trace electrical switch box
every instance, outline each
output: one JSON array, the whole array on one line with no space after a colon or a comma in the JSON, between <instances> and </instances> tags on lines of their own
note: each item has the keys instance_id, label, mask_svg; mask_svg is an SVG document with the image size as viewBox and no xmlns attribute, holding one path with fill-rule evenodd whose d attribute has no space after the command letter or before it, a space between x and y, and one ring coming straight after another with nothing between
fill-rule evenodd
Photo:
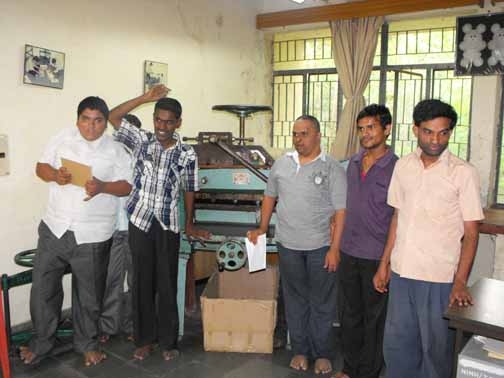
<instances>
[{"instance_id":1,"label":"electrical switch box","mask_svg":"<svg viewBox=\"0 0 504 378\"><path fill-rule=\"evenodd\" d=\"M0 176L7 175L8 175L10 171L9 164L8 141L8 139L7 135L0 134Z\"/></svg>"}]
</instances>

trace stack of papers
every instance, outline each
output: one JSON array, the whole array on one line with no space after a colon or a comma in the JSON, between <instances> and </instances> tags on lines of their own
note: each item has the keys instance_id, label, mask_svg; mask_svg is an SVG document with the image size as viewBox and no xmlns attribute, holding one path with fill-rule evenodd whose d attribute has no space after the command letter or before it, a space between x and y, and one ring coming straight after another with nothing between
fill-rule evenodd
<instances>
[{"instance_id":1,"label":"stack of papers","mask_svg":"<svg viewBox=\"0 0 504 378\"><path fill-rule=\"evenodd\" d=\"M490 338L485 337L481 336L476 336L475 338L483 344L482 348L488 352L488 356L494 358L504 360L504 342Z\"/></svg>"}]
</instances>

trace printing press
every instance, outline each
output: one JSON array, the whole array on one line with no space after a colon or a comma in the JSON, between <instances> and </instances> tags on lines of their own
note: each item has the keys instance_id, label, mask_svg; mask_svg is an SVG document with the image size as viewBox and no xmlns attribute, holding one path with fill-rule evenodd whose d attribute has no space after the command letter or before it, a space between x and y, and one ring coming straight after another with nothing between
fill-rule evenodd
<instances>
[{"instance_id":1,"label":"printing press","mask_svg":"<svg viewBox=\"0 0 504 378\"><path fill-rule=\"evenodd\" d=\"M238 139L229 132L200 132L196 138L184 138L184 142L196 142L193 146L198 156L199 172L198 177L200 191L195 193L195 210L194 219L196 227L210 231L213 235L210 241L189 240L192 250L215 252L219 270L238 270L246 264L247 258L244 239L247 231L258 227L261 203L269 172L274 160L262 146L245 143L253 143L253 138L245 138L245 118L256 112L272 111L271 106L217 105L211 109L229 112L238 116L240 120L240 130ZM273 239L274 229L274 218L267 234L267 252L276 252L276 246Z\"/></svg>"}]
</instances>

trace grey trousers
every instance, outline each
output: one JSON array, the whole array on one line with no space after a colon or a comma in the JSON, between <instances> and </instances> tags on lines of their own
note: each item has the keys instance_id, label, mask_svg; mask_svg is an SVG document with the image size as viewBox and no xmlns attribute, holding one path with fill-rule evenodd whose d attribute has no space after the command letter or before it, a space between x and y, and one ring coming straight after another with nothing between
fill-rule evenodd
<instances>
[{"instance_id":1,"label":"grey trousers","mask_svg":"<svg viewBox=\"0 0 504 378\"><path fill-rule=\"evenodd\" d=\"M63 296L62 278L67 267L71 267L72 273L72 313L74 332L74 347L77 352L84 352L98 350L98 322L105 283L109 253L110 241L77 245L72 231L67 231L60 239L56 238L45 223L41 222L38 229L39 235L37 250L34 259L33 277L30 300L30 311L35 333L30 343L30 349L37 355L44 355L50 352L55 343L57 327L60 321Z\"/></svg>"},{"instance_id":2,"label":"grey trousers","mask_svg":"<svg viewBox=\"0 0 504 378\"><path fill-rule=\"evenodd\" d=\"M132 318L132 304L131 300L132 280L132 258L128 241L128 231L116 231L113 236L109 262L107 274L106 287L102 305L102 310L99 323L101 333L109 335L114 335L123 332L129 335L133 333ZM124 280L126 276L128 289L125 293L124 291Z\"/></svg>"},{"instance_id":3,"label":"grey trousers","mask_svg":"<svg viewBox=\"0 0 504 378\"><path fill-rule=\"evenodd\" d=\"M331 359L334 345L331 331L337 308L337 298L336 273L327 271L323 268L328 247L308 251L290 250L278 243L279 259L279 264L281 275L281 282L284 298L287 323L292 347L294 354L299 354L314 358L326 358Z\"/></svg>"}]
</instances>

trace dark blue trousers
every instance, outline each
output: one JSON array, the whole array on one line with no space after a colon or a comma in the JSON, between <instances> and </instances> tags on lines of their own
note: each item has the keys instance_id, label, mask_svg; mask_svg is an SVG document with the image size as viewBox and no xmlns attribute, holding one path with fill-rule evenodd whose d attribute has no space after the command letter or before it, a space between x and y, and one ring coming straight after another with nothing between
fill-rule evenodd
<instances>
[{"instance_id":1,"label":"dark blue trousers","mask_svg":"<svg viewBox=\"0 0 504 378\"><path fill-rule=\"evenodd\" d=\"M454 331L448 328L448 321L442 317L447 308L452 285L451 283L436 283L403 278L392 272L389 288L389 299L384 339L384 353L387 378L446 378L450 377L451 372L454 337Z\"/></svg>"},{"instance_id":2,"label":"dark blue trousers","mask_svg":"<svg viewBox=\"0 0 504 378\"><path fill-rule=\"evenodd\" d=\"M331 328L336 315L337 296L336 289L336 272L329 273L323 266L328 247L306 251L288 249L278 243L279 257L279 263L288 329L294 354L299 354L316 359L321 358L331 359L333 344Z\"/></svg>"}]
</instances>

